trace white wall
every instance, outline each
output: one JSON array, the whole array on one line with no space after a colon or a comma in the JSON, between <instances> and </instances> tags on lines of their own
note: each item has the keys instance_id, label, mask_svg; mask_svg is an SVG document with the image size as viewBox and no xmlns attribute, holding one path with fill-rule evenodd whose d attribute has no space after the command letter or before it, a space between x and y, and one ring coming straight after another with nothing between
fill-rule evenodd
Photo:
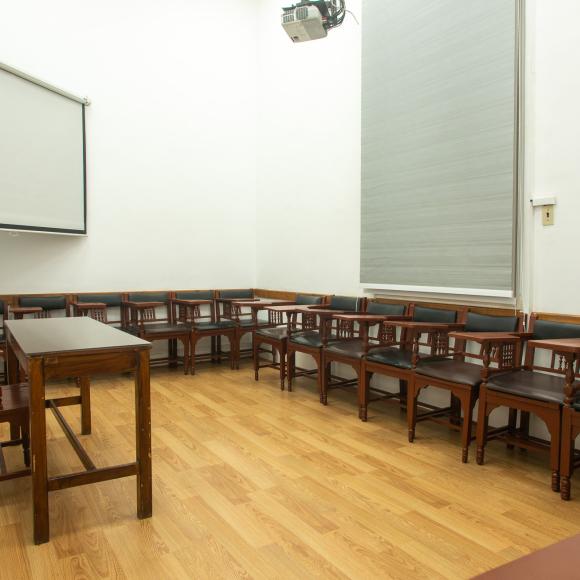
<instances>
[{"instance_id":1,"label":"white wall","mask_svg":"<svg viewBox=\"0 0 580 580\"><path fill-rule=\"evenodd\" d=\"M260 26L259 75L258 201L257 284L262 287L279 287L337 293L359 293L360 145L360 45L361 29L350 17L324 41L293 45L272 22L279 16L280 1L263 0ZM523 308L557 312L580 313L580 271L573 258L580 241L580 166L576 141L580 126L580 77L576 72L580 58L577 24L580 19L580 3L575 0L554 0L542 2L527 0L528 70L526 92L526 199L535 194L554 193L557 197L556 226L542 227L540 211L525 207L526 226L524 272L525 282ZM347 5L361 18L361 0L351 0Z\"/></svg>"},{"instance_id":2,"label":"white wall","mask_svg":"<svg viewBox=\"0 0 580 580\"><path fill-rule=\"evenodd\" d=\"M221 0L215 3L198 0L103 0L91 3L68 0L0 1L0 59L69 91L88 95L93 104L87 109L89 221L87 239L21 233L17 238L0 231L0 294L24 292L227 287L253 286L255 280L256 104L256 0Z\"/></svg>"},{"instance_id":3,"label":"white wall","mask_svg":"<svg viewBox=\"0 0 580 580\"><path fill-rule=\"evenodd\" d=\"M349 15L342 27L332 31L326 40L293 45L279 24L283 0L262 0L259 46L258 191L257 222L257 286L334 293L359 293L360 179L360 28ZM360 17L360 0L351 0L348 7Z\"/></svg>"}]
</instances>

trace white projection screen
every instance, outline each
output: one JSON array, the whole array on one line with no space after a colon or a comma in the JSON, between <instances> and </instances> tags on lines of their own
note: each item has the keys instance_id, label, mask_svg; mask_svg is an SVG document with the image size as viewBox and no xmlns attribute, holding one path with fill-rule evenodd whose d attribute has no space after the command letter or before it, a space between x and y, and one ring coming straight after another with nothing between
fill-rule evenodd
<instances>
[{"instance_id":1,"label":"white projection screen","mask_svg":"<svg viewBox=\"0 0 580 580\"><path fill-rule=\"evenodd\" d=\"M84 109L86 101L36 80L5 65L0 64L0 229L86 235L85 121Z\"/></svg>"}]
</instances>

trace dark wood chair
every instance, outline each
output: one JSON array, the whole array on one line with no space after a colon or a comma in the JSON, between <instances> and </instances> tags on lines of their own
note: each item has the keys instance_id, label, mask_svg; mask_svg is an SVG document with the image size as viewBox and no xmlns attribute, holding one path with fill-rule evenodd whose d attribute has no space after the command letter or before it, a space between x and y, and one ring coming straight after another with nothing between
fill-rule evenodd
<instances>
[{"instance_id":1,"label":"dark wood chair","mask_svg":"<svg viewBox=\"0 0 580 580\"><path fill-rule=\"evenodd\" d=\"M560 491L560 437L562 425L562 409L565 397L566 354L550 348L552 354L548 361L543 361L534 345L534 341L573 338L580 338L580 317L532 313L530 318L527 337L529 341L526 347L524 365L512 372L492 376L482 384L480 391L477 433L477 463L481 465L484 461L485 446L489 440L501 438L511 446L523 448L550 450L551 482L553 491ZM529 435L529 416L531 412L545 423L551 438L549 442ZM510 408L509 423L502 428L488 429L489 417L493 410L501 406Z\"/></svg>"},{"instance_id":2,"label":"dark wood chair","mask_svg":"<svg viewBox=\"0 0 580 580\"><path fill-rule=\"evenodd\" d=\"M63 295L22 295L17 297L17 305L10 308L10 313L15 319L19 319L27 317L40 318L48 318L56 316L69 316L69 311L67 297Z\"/></svg>"},{"instance_id":3,"label":"dark wood chair","mask_svg":"<svg viewBox=\"0 0 580 580\"><path fill-rule=\"evenodd\" d=\"M388 325L387 320L400 320L411 319L406 316L409 304L400 303L390 303L373 300L367 302L365 313L337 315L335 317L339 325L345 325L347 330L344 334L353 338L338 339L329 343L322 351L322 390L323 404L327 404L328 391L332 389L341 388L352 385L352 381L332 381L332 362L341 363L350 366L355 372L357 376L357 393L361 393L361 385L363 381L363 359L371 348L379 346L391 346L396 342L393 337L396 336L396 327ZM371 335L370 328L378 325L377 337ZM359 419L361 415L360 400L358 405Z\"/></svg>"},{"instance_id":4,"label":"dark wood chair","mask_svg":"<svg viewBox=\"0 0 580 580\"><path fill-rule=\"evenodd\" d=\"M211 362L221 362L221 346L219 352L216 348L216 339L225 336L230 344L229 356L230 360L230 367L234 370L236 359L236 324L231 320L225 319L218 321L216 317L215 302L215 293L212 289L207 291L180 291L175 293L172 303L173 318L181 323L187 324L191 327L190 348L190 374L195 375L196 360L211 360ZM211 342L210 352L206 354L196 354L197 343L203 338L209 338Z\"/></svg>"},{"instance_id":5,"label":"dark wood chair","mask_svg":"<svg viewBox=\"0 0 580 580\"><path fill-rule=\"evenodd\" d=\"M0 481L25 476L30 474L30 445L29 422L29 391L27 384L13 384L0 387L0 423L10 423L10 440L0 442ZM2 449L9 446L15 446L20 444L23 449L24 462L27 469L10 472L7 469L6 463Z\"/></svg>"},{"instance_id":6,"label":"dark wood chair","mask_svg":"<svg viewBox=\"0 0 580 580\"><path fill-rule=\"evenodd\" d=\"M314 360L316 368L313 372L301 372L303 376L317 375L320 403L326 404L322 389L322 355L323 349L329 342L338 338L345 339L354 337L354 325L348 324L339 324L337 320L333 318L335 314L343 313L363 313L366 306L366 299L358 297L336 296L331 296L327 304L306 309L304 314L316 314L316 317L303 318L301 329L288 326L289 331L287 347L287 365L288 387L291 391L293 379L296 375L296 352L311 356Z\"/></svg>"},{"instance_id":7,"label":"dark wood chair","mask_svg":"<svg viewBox=\"0 0 580 580\"><path fill-rule=\"evenodd\" d=\"M253 353L253 349L246 350L242 350L239 345L242 335L252 331L253 320L251 311L243 313L233 305L235 302L241 300L251 300L255 298L255 294L254 289L224 289L216 291L215 301L216 322L220 322L226 320L233 321L238 329L236 336L236 344L238 342L237 353L235 353L236 361L243 355L247 355ZM221 347L221 336L216 337L216 347L220 357L224 354Z\"/></svg>"},{"instance_id":8,"label":"dark wood chair","mask_svg":"<svg viewBox=\"0 0 580 580\"><path fill-rule=\"evenodd\" d=\"M266 326L254 329L253 342L253 356L255 380L259 381L259 369L264 368L274 368L279 370L281 391L285 389L287 349L288 339L288 327L289 323L294 329L302 329L302 315L297 312L291 304L286 306L274 306L267 308L268 314L268 322ZM296 306L320 305L325 300L324 296L297 294L294 301ZM262 362L260 356L263 352L271 356L271 362ZM264 345L270 345L270 350L263 348ZM275 359L278 354L279 362ZM286 314L286 321L283 319Z\"/></svg>"},{"instance_id":9,"label":"dark wood chair","mask_svg":"<svg viewBox=\"0 0 580 580\"><path fill-rule=\"evenodd\" d=\"M473 409L478 398L480 385L488 376L518 367L521 359L521 334L524 329L524 314L498 310L495 314L484 314L470 310L467 314L464 327L460 332L440 332L434 340L438 343L430 358L421 358L415 366L413 379L409 383L407 408L409 441L414 442L417 421L428 419L436 419L461 432L462 462L467 463L469 446L472 439ZM450 392L452 404L448 407L431 409L419 415L417 411L419 394L427 387L433 387ZM453 351L449 345L451 337L455 342ZM473 359L476 363L465 359Z\"/></svg>"},{"instance_id":10,"label":"dark wood chair","mask_svg":"<svg viewBox=\"0 0 580 580\"><path fill-rule=\"evenodd\" d=\"M575 451L575 441L580 432L580 403L577 396L571 401L565 404L562 411L561 457L560 475L561 477L561 499L568 501L571 497L571 483L570 479L575 469L580 463L579 459ZM576 366L576 376L578 373L578 366ZM576 392L578 387L576 384L575 390Z\"/></svg>"},{"instance_id":11,"label":"dark wood chair","mask_svg":"<svg viewBox=\"0 0 580 580\"><path fill-rule=\"evenodd\" d=\"M170 292L138 292L128 294L122 305L123 313L123 319L127 321L124 330L150 342L164 340L168 341L168 356L151 359L151 364L160 364L167 363L171 366L177 366L180 359L178 355L177 340L183 344L183 356L184 374L188 374L190 365L189 359L190 353L191 324L172 319L171 298Z\"/></svg>"},{"instance_id":12,"label":"dark wood chair","mask_svg":"<svg viewBox=\"0 0 580 580\"><path fill-rule=\"evenodd\" d=\"M410 304L408 311L410 320L384 322L385 328L381 329L381 341L387 345L371 348L364 358L361 372L362 380L359 384L359 396L360 418L363 422L368 420L368 403L382 400L399 403L402 410L406 410L408 386L413 377L414 367L419 358L419 352L414 353L413 348L426 347L431 355L438 351L437 338L441 332L459 328L458 324L462 319L466 307L459 306ZM382 376L397 380L399 388L395 393L372 385L372 380L375 375ZM369 399L371 391L376 395L373 399ZM421 337L426 335L426 341L421 342Z\"/></svg>"},{"instance_id":13,"label":"dark wood chair","mask_svg":"<svg viewBox=\"0 0 580 580\"><path fill-rule=\"evenodd\" d=\"M73 297L69 304L70 311L70 315L75 316L87 316L104 323L120 328L123 324L121 312L123 300L122 294L118 293L88 293L86 294L79 294Z\"/></svg>"},{"instance_id":14,"label":"dark wood chair","mask_svg":"<svg viewBox=\"0 0 580 580\"><path fill-rule=\"evenodd\" d=\"M6 348L6 344L4 330L4 322L7 311L7 305L4 300L0 299L0 358L2 358L2 382L5 383L7 382L7 371Z\"/></svg>"}]
</instances>

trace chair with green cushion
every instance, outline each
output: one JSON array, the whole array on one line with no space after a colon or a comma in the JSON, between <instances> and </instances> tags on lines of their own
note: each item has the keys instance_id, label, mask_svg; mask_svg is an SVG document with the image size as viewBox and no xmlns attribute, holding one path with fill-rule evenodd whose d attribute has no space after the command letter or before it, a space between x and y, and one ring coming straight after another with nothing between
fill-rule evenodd
<instances>
[{"instance_id":1,"label":"chair with green cushion","mask_svg":"<svg viewBox=\"0 0 580 580\"><path fill-rule=\"evenodd\" d=\"M382 341L390 345L370 349L363 360L359 393L359 416L362 421L368 421L368 403L380 400L397 401L402 410L406 409L407 401L407 388L413 377L413 342L416 338L420 346L425 346L432 341L437 332L427 332L427 342L420 342L421 335L415 335L413 331L402 327L397 337L397 326L396 321L384 325L383 331L386 335ZM411 304L408 311L412 322L425 324L425 328L429 330L429 325L454 324L459 322L466 307L459 306L452 308L442 306L441 308ZM387 377L398 380L399 392L391 392L384 389L371 386L372 378L376 375ZM377 398L369 399L370 392L378 393Z\"/></svg>"},{"instance_id":2,"label":"chair with green cushion","mask_svg":"<svg viewBox=\"0 0 580 580\"><path fill-rule=\"evenodd\" d=\"M392 336L397 333L394 328L388 325L388 320L403 320L406 316L409 305L405 303L388 303L372 300L367 303L365 312L356 323L359 329L347 332L347 336L353 334L348 338L339 338L323 348L322 379L322 403L327 404L328 390L350 386L357 386L357 394L362 390L363 360L369 349L374 347L392 345ZM332 379L332 362L348 365L354 370L357 376L356 380L348 380ZM379 327L374 337L370 330L375 327ZM366 315L375 316L370 320ZM357 406L360 418L360 405Z\"/></svg>"},{"instance_id":3,"label":"chair with green cushion","mask_svg":"<svg viewBox=\"0 0 580 580\"><path fill-rule=\"evenodd\" d=\"M268 327L258 328L254 331L253 340L253 346L254 352L253 356L255 380L259 381L259 370L262 368L275 368L279 369L281 390L285 389L287 348L288 342L288 324L284 322L283 316L283 312L268 311ZM321 305L324 299L322 296L297 294L295 301L296 305L308 306L309 305ZM302 315L287 313L288 321L297 329L302 329ZM269 353L272 357L272 362L267 362L261 363L260 353ZM269 345L271 350L262 349L262 345ZM279 362L276 361L276 352L279 357Z\"/></svg>"},{"instance_id":4,"label":"chair with green cushion","mask_svg":"<svg viewBox=\"0 0 580 580\"><path fill-rule=\"evenodd\" d=\"M511 372L493 375L483 383L480 388L477 433L477 464L483 464L486 443L493 439L502 439L512 446L549 450L552 475L551 482L553 491L560 491L560 435L570 443L572 435L571 429L562 430L562 415L565 399L565 385L566 363L565 355L557 350L536 349L528 343L526 349L524 365ZM532 340L580 338L580 316L574 316L533 313L530 317L527 336ZM534 414L544 422L551 437L549 443L529 436L529 413ZM494 409L504 406L510 408L510 420L505 426L488 430L489 418ZM569 494L566 484L569 478L571 464L562 459L563 478L562 495L565 500ZM574 368L576 379L574 390L580 387L578 379L578 366ZM517 426L517 413L521 414L518 428Z\"/></svg>"},{"instance_id":5,"label":"chair with green cushion","mask_svg":"<svg viewBox=\"0 0 580 580\"><path fill-rule=\"evenodd\" d=\"M123 298L122 294L118 293L87 293L76 295L70 304L71 310L73 316L86 316L115 327L121 327L123 324L121 313ZM109 315L112 310L117 316L111 320Z\"/></svg>"},{"instance_id":6,"label":"chair with green cushion","mask_svg":"<svg viewBox=\"0 0 580 580\"><path fill-rule=\"evenodd\" d=\"M410 386L408 397L408 419L409 441L414 441L416 423L422 420L435 418L440 421L447 416L451 428L460 428L461 434L462 462L467 463L470 443L472 438L473 409L478 399L480 386L485 375L503 372L520 365L520 341L514 341L514 334L523 332L525 319L524 313L498 309L492 314L486 309L485 313L470 310L466 315L461 338L455 338L454 350L447 353L431 353L438 355L430 358L424 358L416 365L414 379ZM451 404L449 408L434 408L429 405L427 412L417 415L418 396L426 387L442 389L450 393ZM446 347L450 337L442 339L437 340Z\"/></svg>"},{"instance_id":7,"label":"chair with green cushion","mask_svg":"<svg viewBox=\"0 0 580 580\"><path fill-rule=\"evenodd\" d=\"M303 375L308 376L316 373L320 400L323 404L322 381L321 369L322 365L322 351L324 346L336 339L339 333L345 338L349 335L348 329L343 328L339 329L337 320L333 320L331 311L350 313L364 312L366 305L366 299L360 297L338 296L331 296L326 304L322 306L322 312L318 313L316 308L312 310L313 316L303 321L303 328L290 328L287 345L287 365L288 387L291 391L293 379L296 375L296 353L301 353L309 355L313 358L317 369L305 373L303 369L299 369ZM350 338L355 335L351 331Z\"/></svg>"},{"instance_id":8,"label":"chair with green cushion","mask_svg":"<svg viewBox=\"0 0 580 580\"><path fill-rule=\"evenodd\" d=\"M216 291L215 307L216 309L216 321L220 322L228 320L233 322L237 327L247 328L247 332L252 332L253 319L250 313L241 313L238 309L233 306L233 301L240 300L251 300L255 298L255 294L253 289L227 289ZM239 335L236 338L238 345L237 351L234 356L231 352L229 357L235 356L236 364L242 352L239 346ZM217 336L217 352L220 357L223 353L221 347L221 337ZM232 343L229 349L237 348ZM252 349L243 351L246 355Z\"/></svg>"},{"instance_id":9,"label":"chair with green cushion","mask_svg":"<svg viewBox=\"0 0 580 580\"><path fill-rule=\"evenodd\" d=\"M177 349L177 340L183 344L183 361L185 374L189 373L189 368L191 329L191 324L173 319L171 308L171 292L161 291L163 292L141 292L129 293L122 303L124 325L123 330L136 335L145 340L152 342L163 340L168 340L168 356L151 360L152 364L168 362L170 366L177 366L180 359Z\"/></svg>"},{"instance_id":10,"label":"chair with green cushion","mask_svg":"<svg viewBox=\"0 0 580 580\"><path fill-rule=\"evenodd\" d=\"M64 295L49 295L43 296L34 295L32 296L19 296L16 308L12 309L14 316L20 318L30 316L37 318L48 318L56 316L68 316L67 300ZM17 309L25 309L36 310L36 312L28 314L19 313Z\"/></svg>"},{"instance_id":11,"label":"chair with green cushion","mask_svg":"<svg viewBox=\"0 0 580 580\"><path fill-rule=\"evenodd\" d=\"M184 291L176 292L173 302L174 318L191 326L190 350L190 374L195 374L196 362L202 360L211 360L211 362L221 362L221 348L216 350L216 340L224 336L229 339L230 345L229 355L230 359L230 368L234 369L236 361L235 334L236 326L233 321L225 319L217 321L214 298L216 293L212 290L205 291ZM196 354L196 348L198 341L204 338L211 338L211 349L209 354Z\"/></svg>"}]
</instances>

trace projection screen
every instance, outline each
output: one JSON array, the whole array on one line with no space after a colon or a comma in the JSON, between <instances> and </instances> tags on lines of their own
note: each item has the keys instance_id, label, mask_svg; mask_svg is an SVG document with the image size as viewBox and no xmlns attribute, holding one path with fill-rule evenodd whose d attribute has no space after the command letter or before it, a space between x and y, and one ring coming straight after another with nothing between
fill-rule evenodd
<instances>
[{"instance_id":1,"label":"projection screen","mask_svg":"<svg viewBox=\"0 0 580 580\"><path fill-rule=\"evenodd\" d=\"M0 64L0 229L86 235L85 127L84 116L85 100L37 80L6 65Z\"/></svg>"}]
</instances>

